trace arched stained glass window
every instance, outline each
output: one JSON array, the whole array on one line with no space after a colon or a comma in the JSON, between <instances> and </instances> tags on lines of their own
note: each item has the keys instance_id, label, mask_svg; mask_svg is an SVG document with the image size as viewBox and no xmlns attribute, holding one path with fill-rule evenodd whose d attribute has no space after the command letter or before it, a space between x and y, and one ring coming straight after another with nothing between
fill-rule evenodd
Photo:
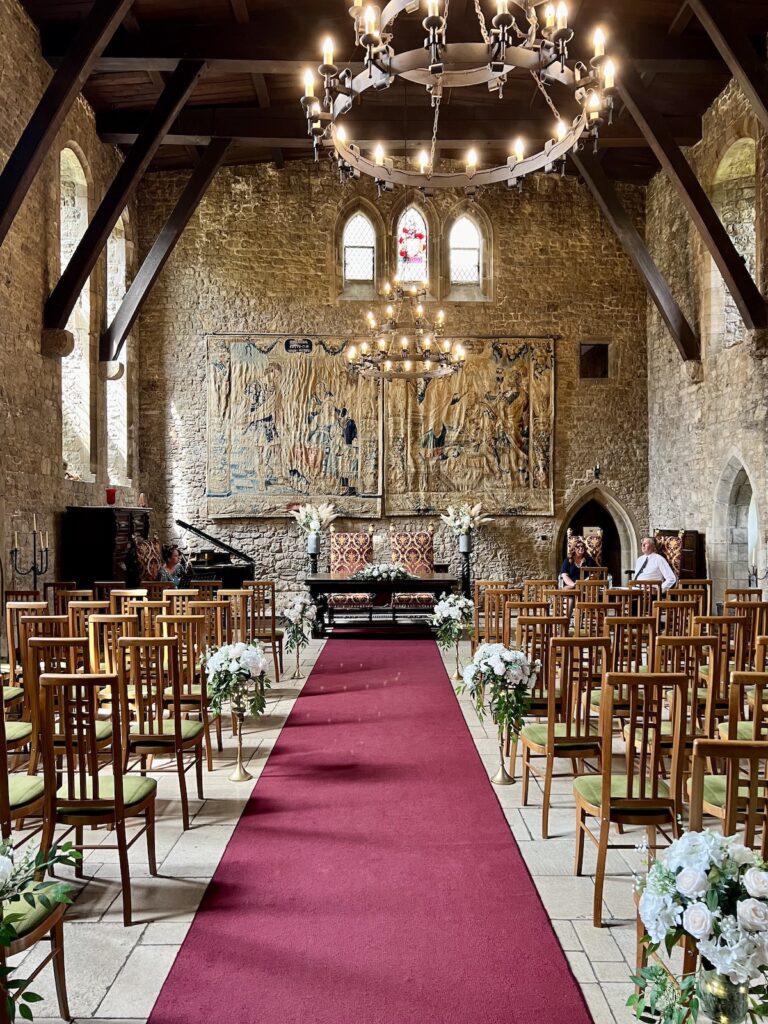
<instances>
[{"instance_id":1,"label":"arched stained glass window","mask_svg":"<svg viewBox=\"0 0 768 1024\"><path fill-rule=\"evenodd\" d=\"M449 238L450 260L450 278L451 284L469 284L476 285L480 283L481 236L476 224L467 216L461 216L452 227Z\"/></svg>"},{"instance_id":2,"label":"arched stained glass window","mask_svg":"<svg viewBox=\"0 0 768 1024\"><path fill-rule=\"evenodd\" d=\"M418 210L409 206L402 215L398 223L396 244L397 248L397 276L400 281L405 282L424 281L428 279L428 234L426 222Z\"/></svg>"},{"instance_id":3,"label":"arched stained glass window","mask_svg":"<svg viewBox=\"0 0 768 1024\"><path fill-rule=\"evenodd\" d=\"M358 211L348 220L344 228L342 240L343 254L343 271L345 283L358 282L373 282L375 278L375 257L376 239L374 227L368 217Z\"/></svg>"}]
</instances>

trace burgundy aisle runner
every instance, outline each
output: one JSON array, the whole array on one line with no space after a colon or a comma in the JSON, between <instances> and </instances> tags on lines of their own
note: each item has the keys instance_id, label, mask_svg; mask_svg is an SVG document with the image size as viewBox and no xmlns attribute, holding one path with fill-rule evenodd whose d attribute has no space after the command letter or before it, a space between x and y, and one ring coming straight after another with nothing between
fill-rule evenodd
<instances>
[{"instance_id":1,"label":"burgundy aisle runner","mask_svg":"<svg viewBox=\"0 0 768 1024\"><path fill-rule=\"evenodd\" d=\"M476 752L433 641L329 640L279 739L232 838L153 1011L149 1024L547 1024L587 1024L592 1021Z\"/></svg>"}]
</instances>

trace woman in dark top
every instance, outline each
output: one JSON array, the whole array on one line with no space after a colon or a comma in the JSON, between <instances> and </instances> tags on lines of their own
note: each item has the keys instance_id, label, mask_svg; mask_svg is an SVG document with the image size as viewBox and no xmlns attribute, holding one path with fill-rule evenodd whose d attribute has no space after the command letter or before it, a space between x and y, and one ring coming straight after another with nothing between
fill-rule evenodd
<instances>
[{"instance_id":1,"label":"woman in dark top","mask_svg":"<svg viewBox=\"0 0 768 1024\"><path fill-rule=\"evenodd\" d=\"M582 543L578 543L574 548L572 560L566 558L560 570L560 578L565 589L574 589L577 581L581 578L581 568L591 568L596 566L595 562L587 553L586 546Z\"/></svg>"}]
</instances>

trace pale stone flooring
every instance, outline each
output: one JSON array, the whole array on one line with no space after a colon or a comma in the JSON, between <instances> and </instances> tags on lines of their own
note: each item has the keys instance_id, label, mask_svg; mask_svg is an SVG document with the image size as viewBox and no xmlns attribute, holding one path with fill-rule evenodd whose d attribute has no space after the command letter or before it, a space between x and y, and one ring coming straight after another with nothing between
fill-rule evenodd
<instances>
[{"instance_id":1,"label":"pale stone flooring","mask_svg":"<svg viewBox=\"0 0 768 1024\"><path fill-rule=\"evenodd\" d=\"M194 799L194 777L190 778L191 830L182 832L176 775L159 774L157 840L159 878L149 876L143 836L130 851L134 916L133 927L123 928L116 851L96 849L85 854L83 882L66 918L65 943L70 1010L77 1021L143 1024L148 1016L251 791L252 783L233 784L226 779L233 767L234 743L224 722L225 750L216 756L215 771L204 775L205 801ZM635 953L635 914L632 896L632 873L643 865L642 855L634 849L609 853L604 902L606 927L598 930L592 924L594 850L588 842L585 851L585 876L577 879L572 875L575 815L570 779L555 782L549 841L540 840L541 788L532 782L529 808L521 808L521 786L493 787L576 976L582 988L596 1024L623 1024L635 1019L625 1007ZM261 723L248 723L244 742L249 771L257 779L304 682L290 680L289 656L283 681L271 691L267 716ZM479 721L470 701L464 696L460 702L470 733L491 776L497 768L498 754L492 723ZM59 1022L52 972L47 966L31 987L45 999L34 1007L37 1024ZM303 668L310 669L324 644L314 640L303 656ZM43 957L43 943L20 960L27 968ZM452 655L444 660L451 676L455 664ZM469 659L469 645L462 645L462 659ZM540 1024L568 1024L544 1019Z\"/></svg>"}]
</instances>

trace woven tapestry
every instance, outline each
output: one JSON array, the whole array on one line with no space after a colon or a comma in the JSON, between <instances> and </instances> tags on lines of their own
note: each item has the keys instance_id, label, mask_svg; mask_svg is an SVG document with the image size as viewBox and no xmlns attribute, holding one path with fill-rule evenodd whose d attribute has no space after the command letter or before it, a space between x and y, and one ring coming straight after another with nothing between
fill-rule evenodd
<instances>
[{"instance_id":1,"label":"woven tapestry","mask_svg":"<svg viewBox=\"0 0 768 1024\"><path fill-rule=\"evenodd\" d=\"M554 402L554 352L551 340L465 341L467 353L465 368L454 376L427 381L395 381L387 386L385 512L392 515L433 514L461 501L482 502L484 513L499 515L553 514L552 473Z\"/></svg>"},{"instance_id":2,"label":"woven tapestry","mask_svg":"<svg viewBox=\"0 0 768 1024\"><path fill-rule=\"evenodd\" d=\"M344 340L329 338L320 341L287 336L246 335L240 336L208 336L208 448L207 491L209 515L220 517L285 516L289 506L307 502L331 501L342 515L360 517L381 515L380 424L379 385L373 381L352 378L342 355Z\"/></svg>"}]
</instances>

